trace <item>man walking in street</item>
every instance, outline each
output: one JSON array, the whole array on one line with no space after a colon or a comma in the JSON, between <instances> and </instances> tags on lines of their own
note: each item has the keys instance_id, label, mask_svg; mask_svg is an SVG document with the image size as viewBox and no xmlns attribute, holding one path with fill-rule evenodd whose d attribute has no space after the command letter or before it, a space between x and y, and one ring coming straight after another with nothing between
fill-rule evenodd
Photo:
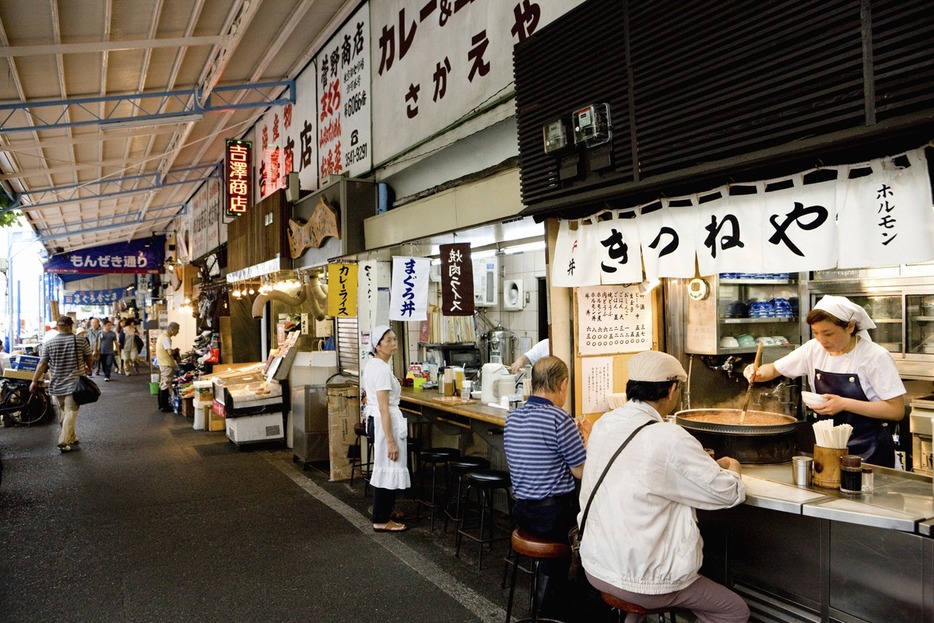
<instances>
[{"instance_id":1,"label":"man walking in street","mask_svg":"<svg viewBox=\"0 0 934 623\"><path fill-rule=\"evenodd\" d=\"M92 372L96 374L101 371L100 352L100 341L102 332L100 320L92 317L89 321L89 325L85 335L91 348L92 354Z\"/></svg>"},{"instance_id":2,"label":"man walking in street","mask_svg":"<svg viewBox=\"0 0 934 623\"><path fill-rule=\"evenodd\" d=\"M62 427L58 442L58 448L63 452L71 451L73 445L78 443L75 429L79 406L75 401L72 394L82 373L89 374L91 370L91 348L86 339L78 339L73 332L74 322L70 316L60 316L57 322L58 334L46 341L41 348L40 361L34 374L30 389L33 394L42 382L47 369L50 373L49 395L57 399L60 410Z\"/></svg>"},{"instance_id":3,"label":"man walking in street","mask_svg":"<svg viewBox=\"0 0 934 623\"><path fill-rule=\"evenodd\" d=\"M157 362L160 372L160 387L158 397L158 405L162 412L172 412L169 397L169 393L177 365L172 347L172 338L179 333L179 324L175 322L170 322L166 330L158 339L156 349Z\"/></svg>"},{"instance_id":4,"label":"man walking in street","mask_svg":"<svg viewBox=\"0 0 934 623\"><path fill-rule=\"evenodd\" d=\"M108 318L104 324L99 343L100 359L101 369L105 377L105 382L110 382L112 369L115 367L116 356L119 348L117 335L113 328L113 324Z\"/></svg>"}]
</instances>

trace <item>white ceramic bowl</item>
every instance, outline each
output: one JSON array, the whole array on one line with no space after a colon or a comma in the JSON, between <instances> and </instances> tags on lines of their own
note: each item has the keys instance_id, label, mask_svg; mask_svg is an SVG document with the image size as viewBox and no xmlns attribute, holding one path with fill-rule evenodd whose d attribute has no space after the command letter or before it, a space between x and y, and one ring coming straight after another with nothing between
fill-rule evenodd
<instances>
[{"instance_id":1,"label":"white ceramic bowl","mask_svg":"<svg viewBox=\"0 0 934 623\"><path fill-rule=\"evenodd\" d=\"M720 339L720 348L738 348L739 344L736 338L731 336L725 336Z\"/></svg>"},{"instance_id":2,"label":"white ceramic bowl","mask_svg":"<svg viewBox=\"0 0 934 623\"><path fill-rule=\"evenodd\" d=\"M807 391L801 391L801 396L804 403L808 406L812 408L828 401L821 395L813 392Z\"/></svg>"}]
</instances>

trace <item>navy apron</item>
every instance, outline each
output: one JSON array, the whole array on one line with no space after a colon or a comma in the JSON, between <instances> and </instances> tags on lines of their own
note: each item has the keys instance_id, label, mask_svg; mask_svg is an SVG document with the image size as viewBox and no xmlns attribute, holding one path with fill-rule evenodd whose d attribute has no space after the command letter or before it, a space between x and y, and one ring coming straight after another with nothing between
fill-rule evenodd
<instances>
[{"instance_id":1,"label":"navy apron","mask_svg":"<svg viewBox=\"0 0 934 623\"><path fill-rule=\"evenodd\" d=\"M887 427L882 421L847 411L842 411L833 416L834 425L849 424L854 428L847 444L850 453L861 457L863 461L876 465L893 468L895 464L895 456L894 441ZM815 370L815 391L819 394L831 394L862 401L868 401L856 374L833 373Z\"/></svg>"}]
</instances>

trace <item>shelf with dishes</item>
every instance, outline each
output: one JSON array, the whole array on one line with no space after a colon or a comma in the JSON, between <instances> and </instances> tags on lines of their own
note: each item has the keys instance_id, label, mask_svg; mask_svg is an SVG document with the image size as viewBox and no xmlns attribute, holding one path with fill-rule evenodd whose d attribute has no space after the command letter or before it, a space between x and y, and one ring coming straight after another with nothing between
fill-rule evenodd
<instances>
[{"instance_id":1,"label":"shelf with dishes","mask_svg":"<svg viewBox=\"0 0 934 623\"><path fill-rule=\"evenodd\" d=\"M779 323L797 322L797 317L767 317L763 318L723 318L719 320L723 324L756 324Z\"/></svg>"}]
</instances>

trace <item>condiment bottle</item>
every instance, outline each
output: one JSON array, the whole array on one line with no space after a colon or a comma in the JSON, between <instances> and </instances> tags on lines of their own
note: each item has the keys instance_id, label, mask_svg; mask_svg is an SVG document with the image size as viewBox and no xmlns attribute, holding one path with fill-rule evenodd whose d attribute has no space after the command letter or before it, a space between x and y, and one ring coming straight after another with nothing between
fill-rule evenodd
<instances>
[{"instance_id":1,"label":"condiment bottle","mask_svg":"<svg viewBox=\"0 0 934 623\"><path fill-rule=\"evenodd\" d=\"M872 494L874 491L874 475L872 469L869 467L862 467L862 486L861 491L865 494Z\"/></svg>"},{"instance_id":2,"label":"condiment bottle","mask_svg":"<svg viewBox=\"0 0 934 623\"><path fill-rule=\"evenodd\" d=\"M862 476L861 457L853 455L845 455L840 458L841 465L840 484L840 491L846 493L853 494L857 494L861 493L862 487Z\"/></svg>"}]
</instances>

